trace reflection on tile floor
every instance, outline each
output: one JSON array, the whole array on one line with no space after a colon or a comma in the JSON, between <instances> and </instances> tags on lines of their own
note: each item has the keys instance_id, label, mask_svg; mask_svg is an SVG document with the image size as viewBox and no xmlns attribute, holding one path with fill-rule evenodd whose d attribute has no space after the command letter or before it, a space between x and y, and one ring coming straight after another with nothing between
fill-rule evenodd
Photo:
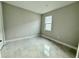
<instances>
[{"instance_id":1,"label":"reflection on tile floor","mask_svg":"<svg viewBox=\"0 0 79 59\"><path fill-rule=\"evenodd\" d=\"M31 57L35 58L33 57L37 58L35 57L40 58L50 58L48 57L52 58L50 57L55 58L70 58L75 57L75 53L72 52L71 49L68 48L58 44L54 42L52 42L44 38L40 37L37 37L28 39L20 40L14 42L10 42L6 44L3 48L1 52L2 53L2 57L5 58L18 58L16 57L21 58L30 58L28 57L33 58Z\"/></svg>"}]
</instances>

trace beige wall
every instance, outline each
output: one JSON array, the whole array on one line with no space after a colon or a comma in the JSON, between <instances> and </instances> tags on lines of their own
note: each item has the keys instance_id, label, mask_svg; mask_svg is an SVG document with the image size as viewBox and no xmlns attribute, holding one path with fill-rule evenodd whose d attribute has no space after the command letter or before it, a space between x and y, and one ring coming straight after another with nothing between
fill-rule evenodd
<instances>
[{"instance_id":1,"label":"beige wall","mask_svg":"<svg viewBox=\"0 0 79 59\"><path fill-rule=\"evenodd\" d=\"M26 10L13 6L3 3L3 9L4 21L5 35L6 40L10 40L16 38L22 37L26 37L34 35L38 35L40 31L39 28L40 30L40 15L29 11L27 10Z\"/></svg>"},{"instance_id":2,"label":"beige wall","mask_svg":"<svg viewBox=\"0 0 79 59\"><path fill-rule=\"evenodd\" d=\"M58 40L67 44L77 47L78 43L78 36L79 38L78 33L78 29L79 25L78 27L79 21L78 23L79 17L79 3L77 3L67 6L64 7L56 10L54 11L52 11L42 15L42 21L41 34L46 35L55 39L56 40ZM44 17L47 16L51 15L53 16L53 18L52 31L50 32L45 31L44 28Z\"/></svg>"},{"instance_id":3,"label":"beige wall","mask_svg":"<svg viewBox=\"0 0 79 59\"><path fill-rule=\"evenodd\" d=\"M2 8L2 3L0 1L0 40L2 40L2 42L0 42L0 50L2 48L4 39L4 30L3 23L3 19Z\"/></svg>"},{"instance_id":4,"label":"beige wall","mask_svg":"<svg viewBox=\"0 0 79 59\"><path fill-rule=\"evenodd\" d=\"M2 10L1 1L0 4L0 40L4 39L2 37Z\"/></svg>"}]
</instances>

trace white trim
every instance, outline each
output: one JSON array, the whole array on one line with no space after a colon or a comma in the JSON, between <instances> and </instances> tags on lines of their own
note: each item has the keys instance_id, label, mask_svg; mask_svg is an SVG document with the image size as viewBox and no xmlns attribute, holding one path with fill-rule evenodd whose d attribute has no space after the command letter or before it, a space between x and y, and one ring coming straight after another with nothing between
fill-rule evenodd
<instances>
[{"instance_id":1,"label":"white trim","mask_svg":"<svg viewBox=\"0 0 79 59\"><path fill-rule=\"evenodd\" d=\"M0 42L0 50L1 50L3 46L3 42Z\"/></svg>"},{"instance_id":2,"label":"white trim","mask_svg":"<svg viewBox=\"0 0 79 59\"><path fill-rule=\"evenodd\" d=\"M79 57L79 44L78 42L78 47L76 55L76 59L77 58Z\"/></svg>"},{"instance_id":3,"label":"white trim","mask_svg":"<svg viewBox=\"0 0 79 59\"><path fill-rule=\"evenodd\" d=\"M7 39L4 43L4 46L7 42L11 42L24 39L27 39L39 36L39 34L36 35L28 36L27 36L16 38L8 40Z\"/></svg>"},{"instance_id":4,"label":"white trim","mask_svg":"<svg viewBox=\"0 0 79 59\"><path fill-rule=\"evenodd\" d=\"M52 40L58 43L66 46L73 49L78 50L76 49L78 48L73 46L62 42L54 39L45 35L42 34L41 36L48 39Z\"/></svg>"}]
</instances>

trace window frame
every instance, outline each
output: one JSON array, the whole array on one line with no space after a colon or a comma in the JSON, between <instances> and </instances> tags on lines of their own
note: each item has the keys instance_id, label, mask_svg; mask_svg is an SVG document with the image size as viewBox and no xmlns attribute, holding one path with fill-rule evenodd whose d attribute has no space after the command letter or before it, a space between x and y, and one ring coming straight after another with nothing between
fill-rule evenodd
<instances>
[{"instance_id":1,"label":"window frame","mask_svg":"<svg viewBox=\"0 0 79 59\"><path fill-rule=\"evenodd\" d=\"M44 19L44 30L47 31L51 32L52 28L52 21L53 21L52 16L45 16ZM47 17L51 17L51 22L49 23L47 23L45 22L46 18ZM46 28L46 24L50 24L51 25L50 28L51 26L50 30L47 30Z\"/></svg>"}]
</instances>

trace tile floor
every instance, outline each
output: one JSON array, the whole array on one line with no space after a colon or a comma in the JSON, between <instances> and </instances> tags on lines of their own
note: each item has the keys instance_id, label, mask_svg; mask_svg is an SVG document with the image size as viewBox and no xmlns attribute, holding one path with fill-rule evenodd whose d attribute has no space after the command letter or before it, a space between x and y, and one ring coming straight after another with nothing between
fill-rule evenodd
<instances>
[{"instance_id":1,"label":"tile floor","mask_svg":"<svg viewBox=\"0 0 79 59\"><path fill-rule=\"evenodd\" d=\"M3 49L2 47L1 56L4 58L71 58L75 57L75 53L74 50L71 49L62 45L56 43L47 39L40 37L37 37L33 38L20 40L13 42L9 42L5 44L7 45L4 45Z\"/></svg>"}]
</instances>

